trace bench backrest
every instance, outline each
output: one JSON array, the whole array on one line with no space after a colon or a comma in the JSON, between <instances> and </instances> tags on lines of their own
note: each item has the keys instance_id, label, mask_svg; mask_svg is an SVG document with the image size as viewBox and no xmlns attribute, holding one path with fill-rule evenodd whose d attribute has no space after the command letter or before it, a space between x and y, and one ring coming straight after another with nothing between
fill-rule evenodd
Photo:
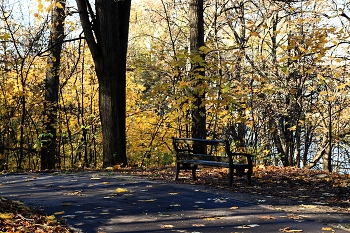
<instances>
[{"instance_id":1,"label":"bench backrest","mask_svg":"<svg viewBox=\"0 0 350 233\"><path fill-rule=\"evenodd\" d=\"M205 160L223 162L229 162L229 157L232 158L234 163L241 163L245 161L249 164L252 164L252 159L253 155L248 153L238 152L231 152L229 142L226 140L210 140L194 138L177 138L173 137L173 144L176 154L178 160L190 160L188 159ZM204 153L203 150L199 151L196 150L196 145L202 145L204 148Z\"/></svg>"},{"instance_id":2,"label":"bench backrest","mask_svg":"<svg viewBox=\"0 0 350 233\"><path fill-rule=\"evenodd\" d=\"M195 154L199 156L208 156L206 157L214 156L227 157L230 153L229 142L225 140L211 140L192 138L173 138L173 145L176 152L176 154L185 156L187 154ZM213 158L213 161L217 159L216 158ZM221 158L218 159L219 161Z\"/></svg>"}]
</instances>

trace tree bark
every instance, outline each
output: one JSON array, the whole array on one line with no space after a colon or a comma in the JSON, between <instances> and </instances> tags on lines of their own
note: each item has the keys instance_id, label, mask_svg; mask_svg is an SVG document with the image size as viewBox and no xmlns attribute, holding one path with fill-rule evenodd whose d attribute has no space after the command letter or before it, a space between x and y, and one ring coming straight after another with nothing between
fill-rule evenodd
<instances>
[{"instance_id":1,"label":"tree bark","mask_svg":"<svg viewBox=\"0 0 350 233\"><path fill-rule=\"evenodd\" d=\"M201 47L205 46L204 39L204 20L203 15L204 11L203 4L203 0L191 0L190 3L190 50L192 62L191 73L194 84L193 92L194 104L192 112L192 138L206 138L206 111L205 100L206 92L205 69L205 55L203 51L199 51Z\"/></svg>"},{"instance_id":2,"label":"tree bark","mask_svg":"<svg viewBox=\"0 0 350 233\"><path fill-rule=\"evenodd\" d=\"M46 76L45 88L46 90L45 94L44 115L45 122L44 123L44 132L41 139L43 146L41 150L41 168L42 170L55 168L56 146L56 129L57 119L58 103L59 83L60 59L61 57L62 43L64 39L64 31L65 9L66 0L55 0L60 3L60 6L55 5L52 11L51 29L49 42L50 54L47 61L48 65Z\"/></svg>"},{"instance_id":3,"label":"tree bark","mask_svg":"<svg viewBox=\"0 0 350 233\"><path fill-rule=\"evenodd\" d=\"M81 0L76 0L78 7L81 22L88 45L92 54L99 83L99 103L103 137L103 166L107 167L119 164L127 166L126 149L126 135L125 128L126 106L126 59L128 39L129 23L131 0L116 1L114 0L95 0L96 13L93 14L89 1ZM89 18L90 12L91 23Z\"/></svg>"}]
</instances>

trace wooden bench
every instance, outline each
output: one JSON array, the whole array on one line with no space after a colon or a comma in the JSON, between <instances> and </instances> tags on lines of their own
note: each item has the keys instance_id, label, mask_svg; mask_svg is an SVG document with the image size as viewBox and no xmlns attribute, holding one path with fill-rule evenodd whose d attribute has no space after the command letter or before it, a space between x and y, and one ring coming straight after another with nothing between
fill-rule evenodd
<instances>
[{"instance_id":1,"label":"wooden bench","mask_svg":"<svg viewBox=\"0 0 350 233\"><path fill-rule=\"evenodd\" d=\"M177 180L179 175L180 170L192 170L192 176L195 181L196 179L196 172L198 165L229 168L229 187L231 187L233 182L233 176L241 176L246 175L248 179L248 184L251 184L251 177L253 172L252 159L253 155L252 154L237 152L231 152L229 142L226 140L212 140L189 138L177 138L173 137L173 144L176 154L176 173L175 180Z\"/></svg>"}]
</instances>

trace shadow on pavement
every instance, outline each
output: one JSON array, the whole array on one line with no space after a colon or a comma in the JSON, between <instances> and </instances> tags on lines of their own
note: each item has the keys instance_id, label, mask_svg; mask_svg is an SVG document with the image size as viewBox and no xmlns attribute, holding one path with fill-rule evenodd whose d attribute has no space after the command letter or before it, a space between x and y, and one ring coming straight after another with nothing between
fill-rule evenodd
<instances>
[{"instance_id":1,"label":"shadow on pavement","mask_svg":"<svg viewBox=\"0 0 350 233\"><path fill-rule=\"evenodd\" d=\"M19 200L28 205L43 209L49 215L53 214L58 218L64 218L68 224L78 232L180 232L294 232L323 232L332 229L339 233L345 230L335 229L323 223L308 220L306 216L286 213L282 211L278 211L245 201L241 195L223 190L200 186L152 181L136 177L104 172L83 172L76 174L5 174L0 176L1 185L0 190L0 195L15 200Z\"/></svg>"}]
</instances>

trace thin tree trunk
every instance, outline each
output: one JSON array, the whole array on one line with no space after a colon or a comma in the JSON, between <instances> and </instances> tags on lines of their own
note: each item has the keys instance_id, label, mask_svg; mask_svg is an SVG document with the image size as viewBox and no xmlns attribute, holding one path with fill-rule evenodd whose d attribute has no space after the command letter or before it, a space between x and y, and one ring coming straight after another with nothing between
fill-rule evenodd
<instances>
[{"instance_id":1,"label":"thin tree trunk","mask_svg":"<svg viewBox=\"0 0 350 233\"><path fill-rule=\"evenodd\" d=\"M65 4L67 0L55 0L59 5L56 4L52 11L52 25L50 35L50 39L49 43L50 53L47 63L49 68L47 69L46 76L46 83L45 103L44 116L46 117L43 141L43 147L41 151L41 168L42 170L55 168L56 144L56 130L57 118L58 102L59 82L60 60L61 56L62 44L64 37Z\"/></svg>"},{"instance_id":2,"label":"thin tree trunk","mask_svg":"<svg viewBox=\"0 0 350 233\"><path fill-rule=\"evenodd\" d=\"M328 135L329 141L328 146L323 158L323 170L325 171L332 172L332 129L332 107L330 103L329 102L328 107L329 120L328 123Z\"/></svg>"}]
</instances>

